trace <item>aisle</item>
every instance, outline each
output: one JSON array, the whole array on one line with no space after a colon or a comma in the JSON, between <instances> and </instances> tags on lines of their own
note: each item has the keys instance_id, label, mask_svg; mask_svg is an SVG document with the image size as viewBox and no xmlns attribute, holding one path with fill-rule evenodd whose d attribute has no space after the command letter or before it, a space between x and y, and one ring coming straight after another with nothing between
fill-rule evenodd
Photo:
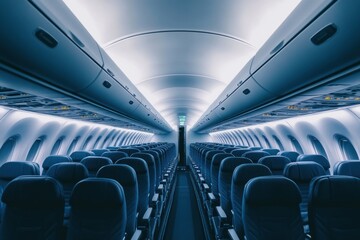
<instances>
[{"instance_id":1,"label":"aisle","mask_svg":"<svg viewBox=\"0 0 360 240\"><path fill-rule=\"evenodd\" d=\"M167 226L164 237L165 240L192 240L205 239L204 231L193 187L191 181L190 177L189 172L185 171L177 171L177 181L172 207L169 217Z\"/></svg>"}]
</instances>

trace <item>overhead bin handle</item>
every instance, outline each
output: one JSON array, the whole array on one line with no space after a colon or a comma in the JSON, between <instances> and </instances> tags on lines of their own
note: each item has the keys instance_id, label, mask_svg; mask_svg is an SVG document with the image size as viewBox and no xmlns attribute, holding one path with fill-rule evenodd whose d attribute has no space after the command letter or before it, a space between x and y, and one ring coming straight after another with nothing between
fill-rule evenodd
<instances>
[{"instance_id":1,"label":"overhead bin handle","mask_svg":"<svg viewBox=\"0 0 360 240\"><path fill-rule=\"evenodd\" d=\"M337 32L337 28L335 24L330 24L326 26L319 31L313 36L311 38L312 43L316 44L314 45L319 45L323 43L331 37Z\"/></svg>"},{"instance_id":2,"label":"overhead bin handle","mask_svg":"<svg viewBox=\"0 0 360 240\"><path fill-rule=\"evenodd\" d=\"M36 28L38 29L35 32L35 36L43 43L47 46L51 48L55 48L58 44L58 42L51 34L40 28Z\"/></svg>"},{"instance_id":3,"label":"overhead bin handle","mask_svg":"<svg viewBox=\"0 0 360 240\"><path fill-rule=\"evenodd\" d=\"M70 31L69 32L71 38L79 47L84 48L85 46L79 38L74 34Z\"/></svg>"}]
</instances>

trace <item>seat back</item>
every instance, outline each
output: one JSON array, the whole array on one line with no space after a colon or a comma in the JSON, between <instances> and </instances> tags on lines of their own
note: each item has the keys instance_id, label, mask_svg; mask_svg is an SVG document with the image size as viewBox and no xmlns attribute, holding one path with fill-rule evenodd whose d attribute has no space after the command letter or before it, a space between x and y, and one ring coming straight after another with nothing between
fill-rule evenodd
<instances>
[{"instance_id":1,"label":"seat back","mask_svg":"<svg viewBox=\"0 0 360 240\"><path fill-rule=\"evenodd\" d=\"M287 157L282 156L270 155L272 156L267 156L260 158L258 163L262 164L266 166L272 171L273 175L282 175L284 170L285 166L291 162Z\"/></svg>"},{"instance_id":2,"label":"seat back","mask_svg":"<svg viewBox=\"0 0 360 240\"><path fill-rule=\"evenodd\" d=\"M274 148L263 148L265 149L261 149L261 150L266 152L270 154L271 155L277 155L277 153L281 150Z\"/></svg>"},{"instance_id":3,"label":"seat back","mask_svg":"<svg viewBox=\"0 0 360 240\"><path fill-rule=\"evenodd\" d=\"M355 177L347 176L322 176L313 180L310 186L309 205L309 223L312 239L321 239L344 240L360 239L360 187L360 179Z\"/></svg>"},{"instance_id":4,"label":"seat back","mask_svg":"<svg viewBox=\"0 0 360 240\"><path fill-rule=\"evenodd\" d=\"M90 151L94 153L96 157L97 156L103 156L101 155L105 152L111 151L108 149L91 149Z\"/></svg>"},{"instance_id":5,"label":"seat back","mask_svg":"<svg viewBox=\"0 0 360 240\"><path fill-rule=\"evenodd\" d=\"M261 176L268 176L272 175L271 171L266 165L257 164L251 163L253 164L243 164L235 168L232 179L231 190L231 198L232 208L234 213L233 220L233 225L235 230L242 240L244 235L242 216L242 208L243 194L244 188L246 184L250 179Z\"/></svg>"},{"instance_id":6,"label":"seat back","mask_svg":"<svg viewBox=\"0 0 360 240\"><path fill-rule=\"evenodd\" d=\"M122 158L130 156L125 152L119 151L107 151L109 152L105 152L100 156L105 157L106 157L112 160L113 164L114 163L118 160Z\"/></svg>"},{"instance_id":7,"label":"seat back","mask_svg":"<svg viewBox=\"0 0 360 240\"><path fill-rule=\"evenodd\" d=\"M73 162L79 162L84 158L90 156L95 156L95 155L92 151L88 151L78 150L80 151L75 151L70 154L70 156Z\"/></svg>"},{"instance_id":8,"label":"seat back","mask_svg":"<svg viewBox=\"0 0 360 240\"><path fill-rule=\"evenodd\" d=\"M246 152L241 156L244 157L251 159L253 163L258 163L259 159L266 156L270 156L270 154L261 150L255 150L247 152Z\"/></svg>"},{"instance_id":9,"label":"seat back","mask_svg":"<svg viewBox=\"0 0 360 240\"><path fill-rule=\"evenodd\" d=\"M253 162L250 159L242 157L227 157L222 161L220 165L219 176L219 183L218 183L220 198L220 205L228 216L231 216L231 208L232 210L231 201L231 185L233 172L236 167L243 164L248 164Z\"/></svg>"},{"instance_id":10,"label":"seat back","mask_svg":"<svg viewBox=\"0 0 360 240\"><path fill-rule=\"evenodd\" d=\"M138 212L141 219L148 207L149 199L149 190L150 188L149 173L147 164L143 159L139 158L131 157L127 157L121 159L116 162L116 164L123 164L127 165L131 167L135 170L137 178L138 186Z\"/></svg>"},{"instance_id":11,"label":"seat back","mask_svg":"<svg viewBox=\"0 0 360 240\"><path fill-rule=\"evenodd\" d=\"M135 170L131 167L127 165L121 164L116 164L114 165L108 165L101 168L97 173L97 177L102 178L108 178L113 179L120 183L123 188L125 194L126 204L126 214L127 216L126 229L125 231L127 236L132 236L136 229L136 219L138 200L138 186L136 174Z\"/></svg>"},{"instance_id":12,"label":"seat back","mask_svg":"<svg viewBox=\"0 0 360 240\"><path fill-rule=\"evenodd\" d=\"M147 153L152 155L154 159L156 167L156 177L157 175L156 182L156 186L160 186L159 185L162 178L162 170L160 158L158 152L151 150L147 150L140 152L143 153Z\"/></svg>"},{"instance_id":13,"label":"seat back","mask_svg":"<svg viewBox=\"0 0 360 240\"><path fill-rule=\"evenodd\" d=\"M297 185L291 180L281 176L264 176L251 179L246 185L244 190L242 216L243 216L244 230L247 240L266 240L271 239L304 240L303 224L300 212L299 205L301 201L301 196Z\"/></svg>"},{"instance_id":14,"label":"seat back","mask_svg":"<svg viewBox=\"0 0 360 240\"><path fill-rule=\"evenodd\" d=\"M220 150L210 150L212 151L208 151L205 156L205 165L204 169L202 169L203 174L204 172L204 176L206 183L210 185L211 183L211 163L214 155L220 153L224 153L224 151Z\"/></svg>"},{"instance_id":15,"label":"seat back","mask_svg":"<svg viewBox=\"0 0 360 240\"><path fill-rule=\"evenodd\" d=\"M291 162L296 162L297 160L297 158L300 154L298 152L294 151L281 151L277 153L277 155L282 156L289 158Z\"/></svg>"},{"instance_id":16,"label":"seat back","mask_svg":"<svg viewBox=\"0 0 360 240\"><path fill-rule=\"evenodd\" d=\"M218 181L220 165L224 158L225 159L227 157L234 157L232 154L228 153L218 153L214 155L211 164L211 169L210 167L211 175L211 189L212 193L216 196L218 196L219 193L218 188Z\"/></svg>"},{"instance_id":17,"label":"seat back","mask_svg":"<svg viewBox=\"0 0 360 240\"><path fill-rule=\"evenodd\" d=\"M89 174L89 177L93 177L96 176L97 172L100 168L104 166L113 164L112 160L106 157L96 156L88 156L81 160L80 163L84 165L87 169Z\"/></svg>"},{"instance_id":18,"label":"seat back","mask_svg":"<svg viewBox=\"0 0 360 240\"><path fill-rule=\"evenodd\" d=\"M5 189L1 200L6 204L3 213L3 219L1 227L1 239L6 240L39 239L37 240L54 239L61 239L61 229L63 221L64 209L64 198L61 185L57 181L50 177L44 176L20 176L9 183Z\"/></svg>"},{"instance_id":19,"label":"seat back","mask_svg":"<svg viewBox=\"0 0 360 240\"><path fill-rule=\"evenodd\" d=\"M9 182L19 176L26 175L39 175L38 169L37 168L32 162L20 161L8 161L10 162L6 162L0 166L0 186L4 189Z\"/></svg>"},{"instance_id":20,"label":"seat back","mask_svg":"<svg viewBox=\"0 0 360 240\"><path fill-rule=\"evenodd\" d=\"M126 218L126 202L124 192L122 187L116 180L105 178L89 178L79 182L75 186L70 199L70 203L71 207L69 225L67 235L67 240L90 239L109 239L107 240L123 239L125 234Z\"/></svg>"},{"instance_id":21,"label":"seat back","mask_svg":"<svg viewBox=\"0 0 360 240\"><path fill-rule=\"evenodd\" d=\"M149 182L150 186L149 193L149 200L151 201L152 198L155 193L156 186L156 182L155 181L157 176L156 175L156 168L155 161L152 155L148 153L135 153L131 155L131 157L135 157L143 159L147 163L149 174Z\"/></svg>"},{"instance_id":22,"label":"seat back","mask_svg":"<svg viewBox=\"0 0 360 240\"><path fill-rule=\"evenodd\" d=\"M118 151L124 152L128 154L128 156L130 156L135 153L139 153L140 151L139 149L135 148L118 148Z\"/></svg>"},{"instance_id":23,"label":"seat back","mask_svg":"<svg viewBox=\"0 0 360 240\"><path fill-rule=\"evenodd\" d=\"M248 148L243 148L245 149L236 149L231 151L231 155L232 154L236 157L242 157L243 154L247 152L252 151Z\"/></svg>"},{"instance_id":24,"label":"seat back","mask_svg":"<svg viewBox=\"0 0 360 240\"><path fill-rule=\"evenodd\" d=\"M360 161L352 160L349 160L345 161L341 161L336 163L334 167L334 175L343 175L352 176L360 178Z\"/></svg>"},{"instance_id":25,"label":"seat back","mask_svg":"<svg viewBox=\"0 0 360 240\"><path fill-rule=\"evenodd\" d=\"M49 168L53 165L57 163L66 162L72 162L72 160L69 156L61 155L51 155L47 157L46 157L43 162L42 165L42 170L43 168L42 175L46 175L47 172Z\"/></svg>"},{"instance_id":26,"label":"seat back","mask_svg":"<svg viewBox=\"0 0 360 240\"><path fill-rule=\"evenodd\" d=\"M318 154L302 154L298 156L297 161L310 161L315 162L321 165L324 169L326 174L330 175L330 164L327 158L322 155Z\"/></svg>"}]
</instances>

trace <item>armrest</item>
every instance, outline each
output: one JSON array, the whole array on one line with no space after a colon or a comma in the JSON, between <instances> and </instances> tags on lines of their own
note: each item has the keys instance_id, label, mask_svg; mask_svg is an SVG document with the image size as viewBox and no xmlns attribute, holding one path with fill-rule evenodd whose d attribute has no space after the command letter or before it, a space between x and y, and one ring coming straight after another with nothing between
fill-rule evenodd
<instances>
[{"instance_id":1,"label":"armrest","mask_svg":"<svg viewBox=\"0 0 360 240\"><path fill-rule=\"evenodd\" d=\"M150 221L151 213L152 215L153 208L149 207L151 208L148 208L144 214L142 219L146 221Z\"/></svg>"},{"instance_id":2,"label":"armrest","mask_svg":"<svg viewBox=\"0 0 360 240\"><path fill-rule=\"evenodd\" d=\"M228 233L231 240L240 240L237 234L234 229L230 228L232 229L228 229Z\"/></svg>"},{"instance_id":3,"label":"armrest","mask_svg":"<svg viewBox=\"0 0 360 240\"><path fill-rule=\"evenodd\" d=\"M205 191L205 192L209 192L210 188L208 185L209 184L203 183L203 187Z\"/></svg>"},{"instance_id":4,"label":"armrest","mask_svg":"<svg viewBox=\"0 0 360 240\"><path fill-rule=\"evenodd\" d=\"M141 238L142 232L141 230L137 229L136 230L133 235L132 234L131 240L139 240Z\"/></svg>"},{"instance_id":5,"label":"armrest","mask_svg":"<svg viewBox=\"0 0 360 240\"><path fill-rule=\"evenodd\" d=\"M218 214L221 219L221 223L222 222L227 220L227 216L225 212L222 208L221 206L217 206L216 209L216 210Z\"/></svg>"},{"instance_id":6,"label":"armrest","mask_svg":"<svg viewBox=\"0 0 360 240\"><path fill-rule=\"evenodd\" d=\"M205 179L202 177L200 177L200 181L203 182L205 182Z\"/></svg>"},{"instance_id":7,"label":"armrest","mask_svg":"<svg viewBox=\"0 0 360 240\"><path fill-rule=\"evenodd\" d=\"M159 201L159 197L160 197L158 193L157 193L153 195L151 202L154 203L158 202Z\"/></svg>"},{"instance_id":8,"label":"armrest","mask_svg":"<svg viewBox=\"0 0 360 240\"><path fill-rule=\"evenodd\" d=\"M208 194L209 200L213 202L214 201L216 200L215 195L211 192L209 193Z\"/></svg>"}]
</instances>

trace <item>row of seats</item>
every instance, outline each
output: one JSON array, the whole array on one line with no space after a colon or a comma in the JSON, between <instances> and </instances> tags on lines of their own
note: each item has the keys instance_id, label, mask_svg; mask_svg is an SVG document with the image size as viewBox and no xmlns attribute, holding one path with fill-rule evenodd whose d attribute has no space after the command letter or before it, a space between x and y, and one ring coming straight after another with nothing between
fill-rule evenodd
<instances>
[{"instance_id":1,"label":"row of seats","mask_svg":"<svg viewBox=\"0 0 360 240\"><path fill-rule=\"evenodd\" d=\"M308 206L310 183L313 178L330 174L330 163L326 158L320 155L301 155L292 151L280 151L276 149L252 149L241 146L227 146L211 143L195 143L190 146L191 165L193 173L197 182L197 189L202 197L207 214L216 238L221 239L228 235L228 230L233 225L241 239L245 236L242 218L243 194L244 188L247 182L254 178L262 176L279 175L284 176L295 183L302 199L300 202L300 208L302 223L304 228L303 232L310 234L308 216ZM343 161L334 166L334 173L341 175L347 175L356 176L348 170L347 165L355 165L360 166L360 161Z\"/></svg>"},{"instance_id":2,"label":"row of seats","mask_svg":"<svg viewBox=\"0 0 360 240\"><path fill-rule=\"evenodd\" d=\"M43 168L42 174L45 179L51 178L61 185L64 204L63 209L63 223L68 232L68 239L82 239L75 236L73 232L82 231L80 226L73 228L71 220L73 214L75 187L81 182L86 180L91 182L86 184L95 184L101 185L100 180L90 180L92 177L112 179L118 183L124 193L126 205L124 205L126 218L124 226L126 239L135 236L151 239L153 238L157 227L162 218L162 209L167 203L170 188L173 182L173 176L175 171L176 159L176 150L174 144L162 143L154 145L150 148L145 148L140 151L126 152L126 155L119 155L119 148L115 148L101 152L101 156L89 155L83 154L87 151L77 151L75 156L82 154L83 159L77 158L77 162L73 162L73 153L70 157L64 156L51 156L45 159L42 164ZM26 175L41 175L37 163L14 161L5 163L0 168L0 179L4 179L3 183L5 194L8 190L8 186L17 176ZM10 237L8 226L5 214L4 215L2 229L3 239L15 239ZM84 200L100 197L89 185ZM103 232L100 228L89 229L89 230ZM35 166L36 171L30 171L30 166ZM112 187L112 183L105 183L111 187L118 189L118 187ZM104 235L104 239L111 239L108 235ZM66 233L63 228L62 239ZM94 200L94 206L99 203ZM7 174L6 180L2 177ZM104 193L101 193L102 196L108 196ZM91 214L91 211L83 214ZM7 203L5 197L3 202ZM35 178L39 179L42 178L38 176ZM36 225L40 223L35 221ZM114 158L120 156L119 159Z\"/></svg>"}]
</instances>

